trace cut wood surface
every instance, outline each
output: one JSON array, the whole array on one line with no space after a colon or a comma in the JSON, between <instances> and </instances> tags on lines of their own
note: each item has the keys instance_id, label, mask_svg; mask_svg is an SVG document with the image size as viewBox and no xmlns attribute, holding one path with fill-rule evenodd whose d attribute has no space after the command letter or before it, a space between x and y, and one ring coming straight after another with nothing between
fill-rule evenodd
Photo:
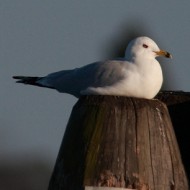
<instances>
[{"instance_id":1,"label":"cut wood surface","mask_svg":"<svg viewBox=\"0 0 190 190\"><path fill-rule=\"evenodd\" d=\"M157 95L155 99L158 99L166 104L167 106L180 104L183 103L190 102L190 92L176 91L163 91L161 92Z\"/></svg>"},{"instance_id":2,"label":"cut wood surface","mask_svg":"<svg viewBox=\"0 0 190 190\"><path fill-rule=\"evenodd\" d=\"M170 118L167 108L164 103L158 100L149 100L133 98L109 96L83 96L74 107L69 121L66 130L49 186L49 190L82 190L85 186L104 187L113 187L143 190L188 190L187 180Z\"/></svg>"},{"instance_id":3,"label":"cut wood surface","mask_svg":"<svg viewBox=\"0 0 190 190\"><path fill-rule=\"evenodd\" d=\"M120 188L112 187L114 188L110 187L99 187L89 186L85 186L85 189L83 190L138 190L136 189L132 189L124 188Z\"/></svg>"}]
</instances>

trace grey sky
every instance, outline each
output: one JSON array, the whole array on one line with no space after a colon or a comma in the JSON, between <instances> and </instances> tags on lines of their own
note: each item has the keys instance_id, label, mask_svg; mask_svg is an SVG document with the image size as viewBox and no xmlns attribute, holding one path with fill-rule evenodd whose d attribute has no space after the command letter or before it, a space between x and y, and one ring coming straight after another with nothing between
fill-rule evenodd
<instances>
[{"instance_id":1,"label":"grey sky","mask_svg":"<svg viewBox=\"0 0 190 190\"><path fill-rule=\"evenodd\" d=\"M5 0L0 3L0 57L1 61L0 78L1 93L0 94L0 117L1 125L0 150L1 154L0 159L2 163L6 160L13 161L16 157L18 161L32 157L36 157L49 163L51 170L54 164L64 132L72 107L77 99L69 95L59 93L53 90L15 84L11 77L14 75L21 75L42 76L55 71L79 67L98 60L103 60L121 55L124 47L131 36L140 35L146 35L154 39L160 47L172 53L174 59L170 60L159 59L163 69L165 80L165 89L190 91L190 77L189 73L190 69L189 57L190 29L190 1L175 1L171 0L154 2L149 0L134 1L118 0L75 0L63 1L59 0L55 1L49 0L44 1L36 0Z\"/></svg>"}]
</instances>

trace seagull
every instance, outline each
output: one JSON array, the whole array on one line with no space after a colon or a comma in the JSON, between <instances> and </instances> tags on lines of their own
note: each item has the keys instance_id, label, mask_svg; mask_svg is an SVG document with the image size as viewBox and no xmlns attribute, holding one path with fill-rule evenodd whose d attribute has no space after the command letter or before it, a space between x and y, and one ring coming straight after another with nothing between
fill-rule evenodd
<instances>
[{"instance_id":1,"label":"seagull","mask_svg":"<svg viewBox=\"0 0 190 190\"><path fill-rule=\"evenodd\" d=\"M17 79L16 83L24 83L22 84L32 85L54 89L56 89L58 92L71 94L78 98L84 95L104 95L123 96L141 98L150 99L154 98L161 88L163 81L163 76L161 67L159 63L155 58L159 56L163 56L167 58L172 58L171 54L166 51L160 49L154 41L148 37L142 36L144 37L138 37L132 40L128 45L126 49L124 58L121 58L92 63L82 67L69 70L64 70L48 74L47 76L43 77L17 76L13 76L14 79Z\"/></svg>"}]
</instances>

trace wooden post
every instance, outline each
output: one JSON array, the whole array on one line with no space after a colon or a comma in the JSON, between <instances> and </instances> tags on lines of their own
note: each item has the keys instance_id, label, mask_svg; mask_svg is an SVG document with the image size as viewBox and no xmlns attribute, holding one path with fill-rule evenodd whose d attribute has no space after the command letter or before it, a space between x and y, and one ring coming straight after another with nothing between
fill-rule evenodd
<instances>
[{"instance_id":1,"label":"wooden post","mask_svg":"<svg viewBox=\"0 0 190 190\"><path fill-rule=\"evenodd\" d=\"M188 190L188 184L177 143L168 111L166 105L158 100L149 100L123 97L105 96L83 96L74 107L69 121L66 130L49 186L49 190L84 190L112 190L113 186L119 189L154 190Z\"/></svg>"},{"instance_id":2,"label":"wooden post","mask_svg":"<svg viewBox=\"0 0 190 190\"><path fill-rule=\"evenodd\" d=\"M176 135L180 150L182 158L187 174L188 179L190 180L190 139L190 135L189 131L190 123L190 92L175 91L171 91L167 92L162 92L156 97L167 105L170 116L173 126Z\"/></svg>"}]
</instances>

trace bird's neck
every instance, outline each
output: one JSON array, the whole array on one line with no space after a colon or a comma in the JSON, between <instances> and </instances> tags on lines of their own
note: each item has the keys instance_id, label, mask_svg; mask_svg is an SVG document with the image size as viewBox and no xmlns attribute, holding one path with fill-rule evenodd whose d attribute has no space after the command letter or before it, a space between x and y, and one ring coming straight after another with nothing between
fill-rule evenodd
<instances>
[{"instance_id":1,"label":"bird's neck","mask_svg":"<svg viewBox=\"0 0 190 190\"><path fill-rule=\"evenodd\" d=\"M154 62L152 61L156 61L155 57L151 56L148 57L144 56L134 56L130 58L129 61L135 64L140 64L145 63L143 64Z\"/></svg>"}]
</instances>

